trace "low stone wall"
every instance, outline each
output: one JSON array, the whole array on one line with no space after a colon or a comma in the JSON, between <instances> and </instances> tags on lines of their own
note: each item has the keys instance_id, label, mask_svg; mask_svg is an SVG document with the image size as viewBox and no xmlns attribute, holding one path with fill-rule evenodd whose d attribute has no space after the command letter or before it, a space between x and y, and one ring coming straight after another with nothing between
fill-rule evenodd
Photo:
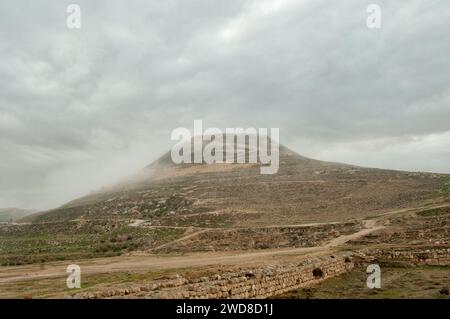
<instances>
[{"instance_id":1,"label":"low stone wall","mask_svg":"<svg viewBox=\"0 0 450 319\"><path fill-rule=\"evenodd\" d=\"M388 260L411 263L411 264L418 265L422 264L429 265L439 265L443 266L446 265L450 265L450 248L444 247L439 248L423 248L419 249L403 248L398 248L389 250L385 249L380 249L370 250L369 254L383 260Z\"/></svg>"},{"instance_id":2,"label":"low stone wall","mask_svg":"<svg viewBox=\"0 0 450 319\"><path fill-rule=\"evenodd\" d=\"M241 228L213 229L200 232L182 241L176 241L153 250L153 252L160 253L198 252L205 251L222 251L265 249L305 247L315 247L320 246L344 234L352 234L362 229L362 223L358 222L348 222L346 223L304 226L288 226Z\"/></svg>"},{"instance_id":3,"label":"low stone wall","mask_svg":"<svg viewBox=\"0 0 450 319\"><path fill-rule=\"evenodd\" d=\"M151 298L172 299L187 298L191 299L208 298L214 299L237 298L254 298L259 299L271 297L294 289L313 285L327 279L344 273L352 269L355 265L347 255L335 255L305 260L296 264L292 263L281 265L274 265L258 268L246 269L235 272L226 272L208 277L189 279L179 276L170 280L164 280L121 289L108 290L97 292L91 294L87 293L75 296L77 298L114 298L127 296L133 298Z\"/></svg>"},{"instance_id":4,"label":"low stone wall","mask_svg":"<svg viewBox=\"0 0 450 319\"><path fill-rule=\"evenodd\" d=\"M206 298L213 299L226 299L230 298L241 299L253 298L258 299L269 298L294 289L311 286L329 278L343 274L353 269L355 265L353 260L372 260L377 259L387 261L404 262L414 265L424 264L429 265L443 265L450 266L450 248L445 247L415 248L414 249L405 247L392 249L370 249L350 254L343 253L330 256L311 258L298 263L293 263L269 265L263 267L242 269L219 273L206 277L197 277L189 279L179 275L174 275L173 278L146 282L88 293L84 293L72 296L76 298L124 298L197 299Z\"/></svg>"}]
</instances>

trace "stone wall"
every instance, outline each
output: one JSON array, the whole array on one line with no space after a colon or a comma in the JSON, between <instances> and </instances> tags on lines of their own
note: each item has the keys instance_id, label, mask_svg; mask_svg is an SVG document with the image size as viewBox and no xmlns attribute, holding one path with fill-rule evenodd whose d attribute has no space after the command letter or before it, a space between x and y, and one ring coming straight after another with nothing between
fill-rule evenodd
<instances>
[{"instance_id":1,"label":"stone wall","mask_svg":"<svg viewBox=\"0 0 450 319\"><path fill-rule=\"evenodd\" d=\"M243 228L217 229L212 229L200 232L182 241L175 241L152 251L159 253L188 252L213 251L251 250L256 249L291 248L300 247L315 247L320 246L344 234L350 234L359 231L362 227L361 222L349 222L336 224L301 226L287 226L265 227Z\"/></svg>"},{"instance_id":2,"label":"stone wall","mask_svg":"<svg viewBox=\"0 0 450 319\"><path fill-rule=\"evenodd\" d=\"M281 265L271 265L258 268L251 268L233 272L226 272L207 277L187 279L179 275L172 279L152 282L135 286L78 295L75 298L119 298L127 297L134 298L159 298L163 299L186 298L192 299L205 298L221 299L230 298L268 298L298 288L310 286L329 278L342 274L352 269L354 265L350 257L343 255L333 255L335 256L320 257L306 260L296 264L292 263Z\"/></svg>"},{"instance_id":3,"label":"stone wall","mask_svg":"<svg viewBox=\"0 0 450 319\"><path fill-rule=\"evenodd\" d=\"M185 298L194 299L206 298L217 299L225 299L230 298L241 299L254 298L258 299L269 298L286 292L295 289L314 285L324 280L350 271L355 265L353 260L376 260L403 262L415 265L425 264L430 265L450 265L450 248L445 247L415 248L405 248L390 249L369 249L362 252L353 252L352 255L343 253L330 256L311 258L298 263L277 264L217 273L211 276L188 278L176 274L171 279L164 279L107 289L90 293L84 293L72 296L76 298L144 298L177 299Z\"/></svg>"},{"instance_id":4,"label":"stone wall","mask_svg":"<svg viewBox=\"0 0 450 319\"><path fill-rule=\"evenodd\" d=\"M434 247L432 248L408 248L384 249L376 249L368 251L367 254L383 260L390 260L400 262L405 262L416 265L424 264L427 265L450 265L450 248L444 247L438 248Z\"/></svg>"}]
</instances>

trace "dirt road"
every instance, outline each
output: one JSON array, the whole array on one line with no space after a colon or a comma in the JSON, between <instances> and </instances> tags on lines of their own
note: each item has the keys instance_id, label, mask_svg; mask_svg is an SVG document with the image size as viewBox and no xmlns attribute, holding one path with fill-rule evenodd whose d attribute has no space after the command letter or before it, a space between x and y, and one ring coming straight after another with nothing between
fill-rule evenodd
<instances>
[{"instance_id":1,"label":"dirt road","mask_svg":"<svg viewBox=\"0 0 450 319\"><path fill-rule=\"evenodd\" d=\"M252 251L210 252L185 254L181 256L158 255L146 253L115 257L91 259L76 261L81 267L83 274L98 274L118 272L132 272L184 268L191 268L218 265L249 265L279 262L294 257L299 259L316 255L329 254L348 242L384 228L384 226L377 224L387 216L396 214L413 213L420 210L446 207L450 204L445 205L401 209L380 214L375 219L363 220L364 228L357 232L347 235L342 235L333 239L321 246L296 248L272 249ZM15 282L26 280L67 276L66 271L69 261L46 263L44 270L38 265L32 265L9 267L0 267L0 285ZM190 229L180 240L193 236L204 230ZM137 220L131 225L135 227L141 227L145 225L142 220ZM291 225L292 226L305 227L315 224Z\"/></svg>"},{"instance_id":2,"label":"dirt road","mask_svg":"<svg viewBox=\"0 0 450 319\"><path fill-rule=\"evenodd\" d=\"M298 258L316 255L332 253L333 249L344 244L350 240L364 236L372 232L383 228L383 226L377 226L375 220L367 220L365 223L365 228L353 234L340 236L321 246L312 247L277 249L271 249L260 251L248 251L219 252L194 253L181 256L167 256L146 254L142 255L124 256L76 261L81 267L83 274L93 274L117 272L142 271L208 266L215 265L236 265L272 263L294 256ZM69 262L54 262L46 264L44 269L41 269L40 265L32 265L13 267L4 267L0 268L0 284L25 280L67 276L66 271Z\"/></svg>"}]
</instances>

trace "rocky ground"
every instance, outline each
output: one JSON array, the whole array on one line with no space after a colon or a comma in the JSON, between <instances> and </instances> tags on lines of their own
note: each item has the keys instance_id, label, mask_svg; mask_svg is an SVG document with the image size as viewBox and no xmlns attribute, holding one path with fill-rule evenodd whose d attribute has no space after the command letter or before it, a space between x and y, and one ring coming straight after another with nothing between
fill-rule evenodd
<instances>
[{"instance_id":1,"label":"rocky ground","mask_svg":"<svg viewBox=\"0 0 450 319\"><path fill-rule=\"evenodd\" d=\"M51 297L68 295L65 283L67 265L74 262L82 267L83 283L80 293L94 293L106 287L125 285L125 290L153 286L152 281L175 274L185 278L205 267L207 271L215 269L221 270L205 277L231 272L233 267L270 267L274 265L296 263L306 259L343 253L374 255L389 259L389 252L447 249L450 245L450 176L441 174L414 173L364 168L343 164L323 162L303 157L281 146L279 173L273 176L261 175L257 164L184 165L174 166L166 156L148 167L137 176L120 184L73 201L59 208L23 218L19 224L0 224L0 283L2 296L35 297ZM270 289L264 285L248 296L267 296ZM297 289L292 274L289 286L271 290L270 297L286 288ZM421 259L414 254L410 262L421 266ZM237 295L246 294L246 285ZM125 295L143 296L136 292Z\"/></svg>"}]
</instances>

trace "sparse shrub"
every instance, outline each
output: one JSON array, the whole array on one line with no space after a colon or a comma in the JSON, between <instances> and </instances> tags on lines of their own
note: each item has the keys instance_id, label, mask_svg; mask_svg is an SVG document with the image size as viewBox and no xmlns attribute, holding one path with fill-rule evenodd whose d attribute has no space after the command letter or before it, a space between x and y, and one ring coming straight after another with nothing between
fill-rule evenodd
<instances>
[{"instance_id":1,"label":"sparse shrub","mask_svg":"<svg viewBox=\"0 0 450 319\"><path fill-rule=\"evenodd\" d=\"M449 287L444 287L440 290L440 294L444 295L448 295L450 294Z\"/></svg>"},{"instance_id":2,"label":"sparse shrub","mask_svg":"<svg viewBox=\"0 0 450 319\"><path fill-rule=\"evenodd\" d=\"M313 271L313 276L316 278L322 278L323 276L323 272L321 268L315 268Z\"/></svg>"}]
</instances>

